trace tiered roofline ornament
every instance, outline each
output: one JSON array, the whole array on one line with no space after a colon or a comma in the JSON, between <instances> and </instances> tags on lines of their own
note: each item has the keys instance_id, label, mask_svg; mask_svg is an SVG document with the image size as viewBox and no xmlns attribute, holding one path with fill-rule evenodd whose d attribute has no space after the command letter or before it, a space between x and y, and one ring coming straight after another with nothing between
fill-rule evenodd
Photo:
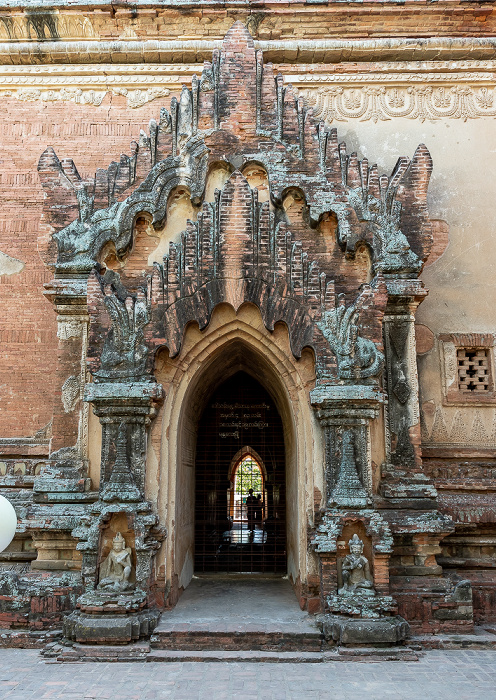
<instances>
[{"instance_id":1,"label":"tiered roofline ornament","mask_svg":"<svg viewBox=\"0 0 496 700\"><path fill-rule=\"evenodd\" d=\"M376 642L403 639L406 625L394 622L395 602L389 595L388 561L392 550L392 531L441 533L452 530L452 524L435 511L435 490L422 474L413 324L415 309L426 293L418 277L433 241L426 198L432 163L428 149L420 144L411 160L402 156L389 177L338 142L337 132L316 121L304 103L263 58L243 24L237 22L227 34L222 48L171 104L132 147L132 152L84 182L71 160L60 161L50 147L41 156L38 169L45 192L45 222L55 233L40 242L56 277L47 290L67 324L87 297L91 322L87 361L94 381L86 385L85 396L102 422L103 436L100 495L89 511L88 527L74 530L81 543L86 594L68 630L69 636L86 642L98 637L97 610L104 636L105 590L97 590L98 539L92 534L115 514L135 510L141 541L157 525L144 493L146 428L164 395L153 374L155 351L166 346L172 358L180 353L186 325L194 320L204 330L216 305L225 301L237 309L245 302L256 304L269 331L281 320L287 325L292 353L298 359L306 346L315 352L317 379L309 398L325 433L327 505L311 545L321 558L322 598L335 640L354 634L348 619L353 609L367 618L389 617L387 624L369 628ZM103 253L111 246L119 260L132 250L136 219L144 215L157 230L165 225L169 195L178 187L188 188L193 204L201 207L196 221L190 221L167 255L136 285L103 265ZM337 537L349 525L369 541L374 595L363 605L348 592L341 606ZM379 506L386 496L372 493L370 427L387 393L387 459L380 488L388 493L388 523ZM141 593L134 593L127 613L143 617L151 560L161 538L157 534L137 576ZM242 173L248 164L258 164L267 174L270 199L263 202ZM212 201L204 201L206 180L213 165L221 163L232 172ZM282 203L294 191L305 201L304 221L290 223ZM317 240L318 228L324 220L334 221L337 246L333 253ZM368 250L371 282L367 284L354 261L358 248ZM65 464L84 471L80 452L64 447ZM409 518L402 518L401 508L409 508Z\"/></svg>"}]
</instances>

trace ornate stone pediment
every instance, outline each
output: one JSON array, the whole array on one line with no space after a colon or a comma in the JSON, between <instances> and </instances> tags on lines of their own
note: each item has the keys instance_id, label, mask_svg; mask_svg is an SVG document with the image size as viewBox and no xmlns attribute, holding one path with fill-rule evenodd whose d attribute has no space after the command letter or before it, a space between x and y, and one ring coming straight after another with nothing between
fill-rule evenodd
<instances>
[{"instance_id":1,"label":"ornate stone pediment","mask_svg":"<svg viewBox=\"0 0 496 700\"><path fill-rule=\"evenodd\" d=\"M379 175L378 170L338 143L337 132L314 120L312 112L263 58L244 25L238 22L228 31L221 51L215 51L211 63L206 63L201 78L193 77L191 88L184 87L179 100L173 97L169 111L162 107L159 121L151 121L149 135L142 132L130 155L97 172L93 180L83 182L71 160L59 161L51 148L40 158L39 171L45 191L45 219L51 224L57 251L51 259L59 276L88 275L92 268L99 270L102 250L111 243L120 258L132 249L135 223L139 215L146 215L158 231L166 221L169 196L179 186L186 188L199 211L197 220L188 222L185 230L141 285L142 290L125 292L116 274L109 272L89 284L90 307L108 330L109 322L98 312L99 300L106 306L114 325L103 347L103 332L94 332L88 359L97 377L117 380L132 365L130 376L144 375L136 357L114 357L110 351L128 330L118 319L128 317L128 311L139 307L138 296L149 310L149 322L143 336L154 347L166 345L173 357L179 352L186 323L194 320L204 329L216 304L228 301L236 308L246 301L256 303L269 330L280 320L288 325L293 354L298 357L307 344L316 351L319 380L333 375L341 381L372 380L382 369L381 319L387 296L382 278L416 277L429 252L432 238L425 197L432 165L426 146L419 146L412 160L400 158L391 176ZM205 200L205 188L210 169L221 162L232 174L210 202ZM266 175L270 200L259 201L257 187L251 187L242 170L255 163ZM368 249L373 284L358 296L361 285L367 281L355 260L357 249ZM304 203L300 220L292 221L284 206L287 195L296 192ZM365 297L374 308L365 328L361 326L358 311ZM331 220L335 228L326 238L323 225ZM115 371L106 367L113 356Z\"/></svg>"},{"instance_id":2,"label":"ornate stone pediment","mask_svg":"<svg viewBox=\"0 0 496 700\"><path fill-rule=\"evenodd\" d=\"M250 161L260 162L268 173L272 202L277 206L288 189L297 188L304 192L311 225L315 226L323 214L333 211L337 218L339 242L347 254L352 255L358 242L364 240L372 249L375 269L394 274L417 272L428 254L431 242L431 229L426 208L426 192L433 164L426 146L419 146L412 160L400 158L391 176L379 175L377 168L358 158L356 153L347 154L346 145L338 142L336 130L316 122L301 98L296 97L291 85L285 86L281 75L275 76L271 64L264 65L261 51L255 51L252 38L242 23L238 22L228 31L221 51L214 51L212 63L206 63L201 79L193 77L191 89L184 87L180 99L172 98L170 111L162 108L159 121L151 120L149 135L142 132L130 156L123 155L106 170L99 169L92 180L82 181L72 160L59 161L52 148L48 148L41 157L38 168L45 191L45 214L55 233L57 252L56 266L60 270L84 270L92 267L105 243L113 240L119 254L131 245L134 220L137 214L148 211L157 227L164 220L168 195L179 183L189 188L193 200L202 200L208 166L222 159L237 168Z\"/></svg>"}]
</instances>

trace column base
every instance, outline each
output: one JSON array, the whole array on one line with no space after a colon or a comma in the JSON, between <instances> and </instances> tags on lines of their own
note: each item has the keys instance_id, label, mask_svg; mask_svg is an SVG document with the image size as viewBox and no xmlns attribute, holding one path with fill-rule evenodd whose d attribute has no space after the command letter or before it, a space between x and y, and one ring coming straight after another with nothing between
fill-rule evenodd
<instances>
[{"instance_id":1,"label":"column base","mask_svg":"<svg viewBox=\"0 0 496 700\"><path fill-rule=\"evenodd\" d=\"M78 601L78 609L64 619L64 635L67 640L85 644L127 644L150 636L158 621L160 614L158 610L146 609L146 595L142 592L118 593L112 594L95 591L96 592L84 594Z\"/></svg>"}]
</instances>

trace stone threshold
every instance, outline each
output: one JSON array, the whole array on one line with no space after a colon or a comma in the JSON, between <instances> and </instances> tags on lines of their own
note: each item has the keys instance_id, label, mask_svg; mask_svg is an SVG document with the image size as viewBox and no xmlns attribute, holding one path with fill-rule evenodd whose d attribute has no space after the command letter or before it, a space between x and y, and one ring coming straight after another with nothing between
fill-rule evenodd
<instances>
[{"instance_id":1,"label":"stone threshold","mask_svg":"<svg viewBox=\"0 0 496 700\"><path fill-rule=\"evenodd\" d=\"M492 625L485 625L484 627L474 626L474 634L445 634L419 635L411 637L407 642L415 649L420 648L424 650L459 650L463 649L480 650L496 650L496 624Z\"/></svg>"},{"instance_id":2,"label":"stone threshold","mask_svg":"<svg viewBox=\"0 0 496 700\"><path fill-rule=\"evenodd\" d=\"M317 652L300 651L200 650L153 650L145 643L137 643L124 646L95 646L75 644L71 647L64 647L55 643L45 650L44 655L47 663L121 662L144 662L148 663L179 662L242 662L265 663L321 663L347 661L377 662L382 661L419 661L419 652L407 647L399 647L383 649L371 648L348 649L340 648Z\"/></svg>"},{"instance_id":3,"label":"stone threshold","mask_svg":"<svg viewBox=\"0 0 496 700\"><path fill-rule=\"evenodd\" d=\"M47 663L120 662L142 662L151 663L174 662L251 662L280 663L320 663L350 661L374 662L387 661L416 661L429 650L496 650L496 626L484 628L476 627L473 634L446 634L413 636L405 646L381 648L373 647L335 647L320 651L223 650L192 650L154 649L147 641L118 646L73 644L69 646L62 645L59 641L53 641L46 645L42 652Z\"/></svg>"},{"instance_id":4,"label":"stone threshold","mask_svg":"<svg viewBox=\"0 0 496 700\"><path fill-rule=\"evenodd\" d=\"M297 662L296 656L300 662L318 663L328 661L359 660L416 660L409 658L430 650L496 650L496 624L483 627L474 627L474 634L448 634L416 635L411 637L406 646L394 648L335 648L324 651L202 650L180 650L152 649L150 643L145 641L126 645L62 645L62 630L37 631L0 629L0 648L40 649L47 662L119 661L124 662L134 661L151 662L196 660L201 661L238 661Z\"/></svg>"}]
</instances>

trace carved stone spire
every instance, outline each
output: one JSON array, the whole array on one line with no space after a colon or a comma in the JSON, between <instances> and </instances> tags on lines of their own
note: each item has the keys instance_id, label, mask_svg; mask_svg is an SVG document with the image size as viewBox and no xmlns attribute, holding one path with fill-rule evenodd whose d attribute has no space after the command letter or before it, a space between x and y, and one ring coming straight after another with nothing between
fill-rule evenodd
<instances>
[{"instance_id":1,"label":"carved stone spire","mask_svg":"<svg viewBox=\"0 0 496 700\"><path fill-rule=\"evenodd\" d=\"M347 430L343 432L342 443L342 454L339 475L336 486L332 493L330 501L340 506L359 508L367 506L369 499L358 475L355 458L355 453L353 437L353 431Z\"/></svg>"},{"instance_id":2,"label":"carved stone spire","mask_svg":"<svg viewBox=\"0 0 496 700\"><path fill-rule=\"evenodd\" d=\"M141 494L134 481L128 461L127 448L127 425L123 420L119 426L116 444L116 458L112 470L110 479L102 490L101 497L103 501L130 501L132 502L141 500Z\"/></svg>"}]
</instances>

